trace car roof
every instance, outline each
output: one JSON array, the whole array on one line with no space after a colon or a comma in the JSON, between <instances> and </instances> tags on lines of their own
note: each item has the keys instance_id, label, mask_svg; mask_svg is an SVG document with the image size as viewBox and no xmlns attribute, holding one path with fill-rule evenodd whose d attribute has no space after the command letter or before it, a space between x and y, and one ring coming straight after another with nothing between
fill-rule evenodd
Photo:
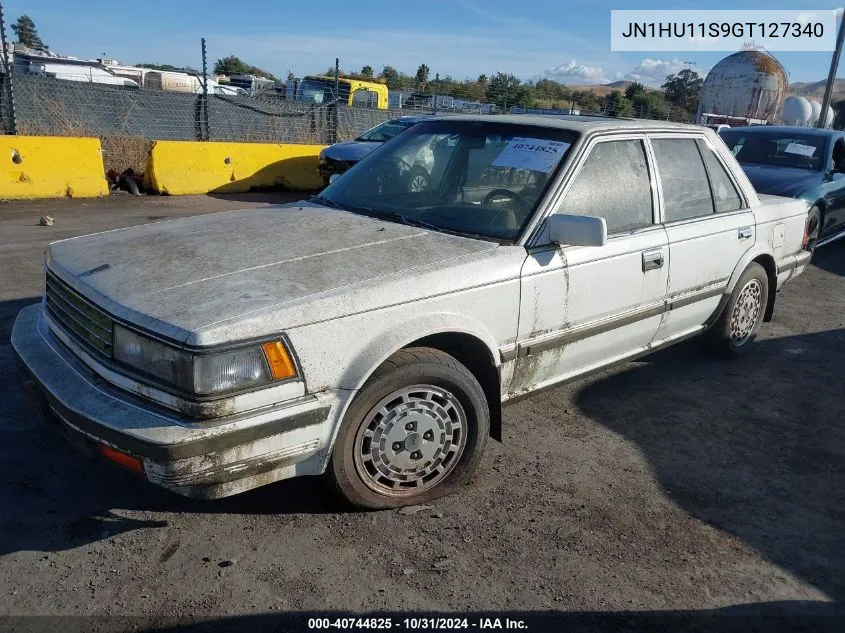
<instances>
[{"instance_id":1,"label":"car roof","mask_svg":"<svg viewBox=\"0 0 845 633\"><path fill-rule=\"evenodd\" d=\"M755 131L790 133L799 133L810 136L833 136L842 135L843 131L822 128L793 126L775 126L754 125L750 126L731 127L729 131L757 132Z\"/></svg>"},{"instance_id":2,"label":"car roof","mask_svg":"<svg viewBox=\"0 0 845 633\"><path fill-rule=\"evenodd\" d=\"M405 115L403 116L397 117L391 120L415 123L428 119L437 118L432 115Z\"/></svg>"},{"instance_id":3,"label":"car roof","mask_svg":"<svg viewBox=\"0 0 845 633\"><path fill-rule=\"evenodd\" d=\"M507 114L505 115L452 115L436 117L441 120L458 121L474 121L496 123L531 125L576 131L583 134L598 131L628 130L632 132L664 130L690 132L702 132L702 126L664 121L644 119L630 119L605 116L573 115L529 115Z\"/></svg>"}]
</instances>

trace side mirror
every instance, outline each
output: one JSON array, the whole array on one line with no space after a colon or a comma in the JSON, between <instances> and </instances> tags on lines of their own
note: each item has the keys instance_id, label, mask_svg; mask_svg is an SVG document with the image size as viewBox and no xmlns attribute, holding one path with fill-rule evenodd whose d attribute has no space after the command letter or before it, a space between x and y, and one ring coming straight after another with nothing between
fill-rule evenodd
<instances>
[{"instance_id":1,"label":"side mirror","mask_svg":"<svg viewBox=\"0 0 845 633\"><path fill-rule=\"evenodd\" d=\"M547 220L550 238L553 243L576 246L603 246L607 239L606 219L594 216L574 215L557 213L550 216Z\"/></svg>"}]
</instances>

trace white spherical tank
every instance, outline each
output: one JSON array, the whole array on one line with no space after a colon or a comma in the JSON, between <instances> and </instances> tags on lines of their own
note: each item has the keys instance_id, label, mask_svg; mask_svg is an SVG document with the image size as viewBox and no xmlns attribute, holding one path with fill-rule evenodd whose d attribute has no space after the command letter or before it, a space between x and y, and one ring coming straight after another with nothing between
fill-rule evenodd
<instances>
[{"instance_id":1,"label":"white spherical tank","mask_svg":"<svg viewBox=\"0 0 845 633\"><path fill-rule=\"evenodd\" d=\"M820 102L816 100L810 100L810 104L812 110L809 122L810 127L811 126L815 127L820 116L822 107Z\"/></svg>"},{"instance_id":2,"label":"white spherical tank","mask_svg":"<svg viewBox=\"0 0 845 633\"><path fill-rule=\"evenodd\" d=\"M828 106L828 110L824 125L825 128L832 128L835 117L835 112L832 107Z\"/></svg>"},{"instance_id":3,"label":"white spherical tank","mask_svg":"<svg viewBox=\"0 0 845 633\"><path fill-rule=\"evenodd\" d=\"M784 101L782 119L784 125L795 126L806 126L809 122L812 112L812 106L806 98L793 96L788 98Z\"/></svg>"},{"instance_id":4,"label":"white spherical tank","mask_svg":"<svg viewBox=\"0 0 845 633\"><path fill-rule=\"evenodd\" d=\"M714 66L706 76L703 86L699 114L716 114L772 121L779 118L788 82L786 72L781 64L770 54L756 50L742 50L723 59Z\"/></svg>"}]
</instances>

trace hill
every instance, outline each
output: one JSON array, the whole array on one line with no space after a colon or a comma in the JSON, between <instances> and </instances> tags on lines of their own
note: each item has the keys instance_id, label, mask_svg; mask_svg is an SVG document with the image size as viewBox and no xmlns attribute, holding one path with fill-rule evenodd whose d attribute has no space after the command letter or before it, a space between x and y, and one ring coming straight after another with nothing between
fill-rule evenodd
<instances>
[{"instance_id":1,"label":"hill","mask_svg":"<svg viewBox=\"0 0 845 633\"><path fill-rule=\"evenodd\" d=\"M621 80L605 84L567 84L567 87L572 90L592 92L593 93L600 97L605 97L615 90L623 92L633 82L625 80Z\"/></svg>"},{"instance_id":2,"label":"hill","mask_svg":"<svg viewBox=\"0 0 845 633\"><path fill-rule=\"evenodd\" d=\"M788 85L787 90L788 95L800 96L821 101L823 97L826 83L826 79L815 82L797 82ZM837 78L835 81L832 96L832 102L834 103L845 98L845 79Z\"/></svg>"},{"instance_id":3,"label":"hill","mask_svg":"<svg viewBox=\"0 0 845 633\"><path fill-rule=\"evenodd\" d=\"M787 85L787 96L800 96L821 101L824 94L826 79L814 82L797 82ZM573 90L587 91L591 92L603 98L615 90L623 91L633 82L626 80L620 80L605 84L569 84L567 87ZM832 104L845 99L845 78L836 78L832 98ZM650 88L648 90L660 90Z\"/></svg>"}]
</instances>

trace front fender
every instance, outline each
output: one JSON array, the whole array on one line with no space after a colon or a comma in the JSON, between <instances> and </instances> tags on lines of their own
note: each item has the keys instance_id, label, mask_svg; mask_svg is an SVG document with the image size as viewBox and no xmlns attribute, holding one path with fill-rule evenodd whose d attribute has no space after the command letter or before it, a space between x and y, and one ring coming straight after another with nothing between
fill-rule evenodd
<instances>
[{"instance_id":1,"label":"front fender","mask_svg":"<svg viewBox=\"0 0 845 633\"><path fill-rule=\"evenodd\" d=\"M486 325L479 320L467 315L443 311L425 313L403 320L398 318L384 329L385 319L381 319L378 327L373 327L371 321L380 317L376 314L368 313L323 323L288 332L296 351L306 368L305 376L308 392L313 393L330 390L338 394L338 403L331 413L320 451L321 469L325 469L339 428L354 397L379 365L397 351L424 337L445 333L459 333L472 336L484 343L498 367L499 353L497 339ZM326 345L326 341L335 341L335 345ZM512 330L516 331L515 323Z\"/></svg>"},{"instance_id":2,"label":"front fender","mask_svg":"<svg viewBox=\"0 0 845 633\"><path fill-rule=\"evenodd\" d=\"M462 314L446 312L439 312L417 316L404 323L395 325L382 333L375 344L359 351L349 362L341 377L341 384L343 389L359 390L376 368L394 353L418 340L435 334L450 333L466 334L482 341L490 353L497 368L499 364L499 347L494 336L482 322Z\"/></svg>"}]
</instances>

